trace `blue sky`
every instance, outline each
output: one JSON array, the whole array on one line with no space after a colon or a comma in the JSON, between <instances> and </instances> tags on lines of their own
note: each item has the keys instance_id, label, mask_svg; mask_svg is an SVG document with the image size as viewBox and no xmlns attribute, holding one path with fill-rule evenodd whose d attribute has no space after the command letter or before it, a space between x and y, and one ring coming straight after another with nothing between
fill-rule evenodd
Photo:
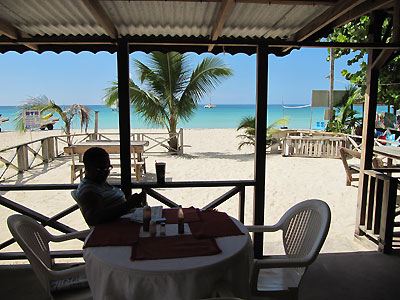
<instances>
[{"instance_id":1,"label":"blue sky","mask_svg":"<svg viewBox=\"0 0 400 300\"><path fill-rule=\"evenodd\" d=\"M61 105L66 105L75 103L84 104L102 104L101 100L104 95L104 88L110 86L111 81L116 80L116 54L111 54L104 52L94 54L87 52L76 54L69 52L58 54L48 52L41 54L28 52L21 55L14 52L0 54L0 80L1 84L0 105L21 105L27 98L44 95ZM312 90L328 90L330 65L326 60L328 53L327 49L304 49L294 51L285 57L269 56L269 88L268 92L270 104L281 104L283 99L285 104L310 104ZM234 71L234 76L226 80L211 94L211 98L203 99L202 103L229 104L255 104L256 90L256 55L249 56L244 54L233 55L220 53L219 57ZM335 61L335 89L344 89L348 82L341 76L340 72L343 68L348 68L346 64L347 58L342 58ZM194 65L208 54L199 55L190 53ZM131 58L145 59L145 53L140 52L131 54ZM131 67L132 76L135 80L134 71Z\"/></svg>"}]
</instances>

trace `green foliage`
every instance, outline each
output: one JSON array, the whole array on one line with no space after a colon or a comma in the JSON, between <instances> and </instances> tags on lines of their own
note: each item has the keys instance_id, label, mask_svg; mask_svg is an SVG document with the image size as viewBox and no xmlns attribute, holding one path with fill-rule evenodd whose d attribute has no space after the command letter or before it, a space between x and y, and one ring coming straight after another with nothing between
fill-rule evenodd
<instances>
[{"instance_id":1,"label":"green foliage","mask_svg":"<svg viewBox=\"0 0 400 300\"><path fill-rule=\"evenodd\" d=\"M378 93L378 104L394 105L395 109L399 109L400 103L400 57L395 55L394 58L380 70ZM346 69L341 71L342 75L353 84L360 88L361 95L365 95L366 85L367 59L368 50L360 50L335 48L335 58L352 54L355 56L347 61L347 65L351 66L355 64L359 64L359 69L352 73ZM364 16L356 20L348 23L334 30L334 32L328 36L327 41L340 42L350 42L359 43L368 42L367 29L370 23L370 16ZM381 36L382 42L387 42L391 39L392 33L392 26L393 22L391 17L387 17L384 21Z\"/></svg>"},{"instance_id":2,"label":"green foliage","mask_svg":"<svg viewBox=\"0 0 400 300\"><path fill-rule=\"evenodd\" d=\"M355 100L360 98L360 89L355 88L355 86L347 86L345 95L343 98L345 103L339 109L339 111L335 118L332 122L328 122L327 126L326 131L332 132L351 133L352 128L355 128L361 125L362 117L355 117L358 113L357 111L352 109L352 107L355 102Z\"/></svg>"},{"instance_id":3,"label":"green foliage","mask_svg":"<svg viewBox=\"0 0 400 300\"><path fill-rule=\"evenodd\" d=\"M143 89L136 84L133 80L130 80L130 99L135 111L145 120L151 124L159 125L165 127L171 135L175 134L179 120L189 120L201 99L206 96L221 83L222 79L232 76L232 70L225 66L219 58L215 57L208 57L204 59L197 65L195 69L191 70L188 55L175 52L163 53L157 51L151 53L148 57L146 64L135 59L133 63ZM110 107L112 105L118 103L118 89L117 82L112 82L113 86L106 88L106 94L104 98L105 104ZM170 149L177 149L177 142L176 138L172 138L169 142Z\"/></svg>"},{"instance_id":4,"label":"green foliage","mask_svg":"<svg viewBox=\"0 0 400 300\"><path fill-rule=\"evenodd\" d=\"M239 134L237 137L242 139L238 146L238 150L241 150L245 146L255 146L255 117L248 116L243 118L238 126L237 131L244 130L244 134ZM286 116L276 121L267 127L266 143L267 147L268 147L278 142L271 134L280 130L275 127L281 125L288 125L289 121L287 116Z\"/></svg>"},{"instance_id":5,"label":"green foliage","mask_svg":"<svg viewBox=\"0 0 400 300\"><path fill-rule=\"evenodd\" d=\"M64 130L68 137L70 134L71 124L73 119L76 115L80 115L81 121L81 131L84 127L86 132L90 119L91 110L87 106L76 104L71 105L65 110L64 110L52 100L43 95L43 96L29 98L23 105L19 106L19 110L14 120L16 123L15 128L18 130L25 131L23 120L23 109L34 110L40 110L40 114L43 115L50 112L59 114L64 123Z\"/></svg>"}]
</instances>

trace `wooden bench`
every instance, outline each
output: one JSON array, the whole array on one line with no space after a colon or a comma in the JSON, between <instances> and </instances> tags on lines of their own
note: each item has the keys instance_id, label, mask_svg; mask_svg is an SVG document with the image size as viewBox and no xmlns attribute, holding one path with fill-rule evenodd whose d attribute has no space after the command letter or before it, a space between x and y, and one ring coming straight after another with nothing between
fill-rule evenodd
<instances>
[{"instance_id":1,"label":"wooden bench","mask_svg":"<svg viewBox=\"0 0 400 300\"><path fill-rule=\"evenodd\" d=\"M83 153L88 149L74 146L70 146L68 147L64 147L64 153L71 155L71 162L72 160L71 169L71 183L74 183L77 178L82 179L84 174L84 165L81 160ZM145 159L146 158L141 155L142 153L139 154L136 150L137 147L131 147L132 159L133 163L132 166L134 169L136 179L139 183L141 177L142 171L145 175L146 172ZM120 163L113 163L111 158L111 163L114 168L120 168ZM78 154L79 158L78 163L76 160L75 155ZM140 157L140 161L139 162L138 157Z\"/></svg>"}]
</instances>

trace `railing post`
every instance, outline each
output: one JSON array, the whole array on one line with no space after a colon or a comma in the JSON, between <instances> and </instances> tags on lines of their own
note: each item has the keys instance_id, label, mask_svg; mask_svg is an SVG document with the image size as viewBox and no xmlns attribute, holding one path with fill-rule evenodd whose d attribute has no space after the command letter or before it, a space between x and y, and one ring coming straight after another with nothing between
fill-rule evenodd
<instances>
[{"instance_id":1,"label":"railing post","mask_svg":"<svg viewBox=\"0 0 400 300\"><path fill-rule=\"evenodd\" d=\"M45 162L48 162L49 160L49 153L48 149L49 151L48 142L48 138L45 138L41 140L41 144L42 154L43 157Z\"/></svg>"},{"instance_id":2,"label":"railing post","mask_svg":"<svg viewBox=\"0 0 400 300\"><path fill-rule=\"evenodd\" d=\"M398 183L396 178L390 177L390 179L385 181L383 192L383 198L381 218L381 222L379 238L379 244L378 246L379 250L386 254L388 254L392 252L393 237L394 223L396 203L397 193L397 185Z\"/></svg>"},{"instance_id":3,"label":"railing post","mask_svg":"<svg viewBox=\"0 0 400 300\"><path fill-rule=\"evenodd\" d=\"M47 137L48 143L48 157L51 161L52 160L56 157L55 150L55 137L49 137L48 139Z\"/></svg>"},{"instance_id":4,"label":"railing post","mask_svg":"<svg viewBox=\"0 0 400 300\"><path fill-rule=\"evenodd\" d=\"M179 155L183 155L183 128L180 128L179 133L179 145L178 148L179 146L178 150L179 149L178 153Z\"/></svg>"},{"instance_id":5,"label":"railing post","mask_svg":"<svg viewBox=\"0 0 400 300\"><path fill-rule=\"evenodd\" d=\"M94 134L94 138L96 141L99 137L98 136L98 121L99 111L95 111L95 123Z\"/></svg>"},{"instance_id":6,"label":"railing post","mask_svg":"<svg viewBox=\"0 0 400 300\"><path fill-rule=\"evenodd\" d=\"M28 165L28 152L26 146L27 145L19 145L21 146L17 147L17 154L18 168L19 172L22 172L28 170L29 166Z\"/></svg>"},{"instance_id":7,"label":"railing post","mask_svg":"<svg viewBox=\"0 0 400 300\"><path fill-rule=\"evenodd\" d=\"M245 208L245 186L243 186L240 188L239 197L239 219L244 225Z\"/></svg>"}]
</instances>

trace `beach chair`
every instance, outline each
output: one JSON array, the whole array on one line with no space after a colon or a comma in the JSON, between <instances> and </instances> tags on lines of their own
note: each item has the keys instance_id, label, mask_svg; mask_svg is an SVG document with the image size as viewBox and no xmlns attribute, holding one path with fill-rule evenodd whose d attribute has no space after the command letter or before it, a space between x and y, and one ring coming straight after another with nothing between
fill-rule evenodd
<instances>
[{"instance_id":1,"label":"beach chair","mask_svg":"<svg viewBox=\"0 0 400 300\"><path fill-rule=\"evenodd\" d=\"M346 174L346 186L350 186L352 181L358 181L359 179L358 177L354 177L354 175L358 175L360 171L360 168L359 164L348 164L347 161L348 159L353 158L361 159L361 153L355 150L351 150L347 148L343 147L339 149L340 153L340 157L344 167ZM373 157L372 164L374 168L382 168L383 164L382 159L375 157Z\"/></svg>"},{"instance_id":2,"label":"beach chair","mask_svg":"<svg viewBox=\"0 0 400 300\"><path fill-rule=\"evenodd\" d=\"M255 259L250 281L250 288L252 299L264 299L274 297L289 296L293 299L297 299L298 290L301 280L309 265L315 261L326 238L330 225L331 213L329 207L324 201L313 199L301 202L289 209L281 218L278 223L272 226L266 226L256 225L247 227L250 232L275 232L282 229L282 238L285 255L272 255L262 259Z\"/></svg>"},{"instance_id":3,"label":"beach chair","mask_svg":"<svg viewBox=\"0 0 400 300\"><path fill-rule=\"evenodd\" d=\"M88 230L55 236L51 234L40 224L30 217L23 215L13 215L7 218L8 227L12 235L24 252L29 261L34 272L50 299L92 299L85 272L85 266L81 264L77 266L68 268L60 264L55 264L50 255L49 242L61 242L73 239L86 237L90 230Z\"/></svg>"}]
</instances>

